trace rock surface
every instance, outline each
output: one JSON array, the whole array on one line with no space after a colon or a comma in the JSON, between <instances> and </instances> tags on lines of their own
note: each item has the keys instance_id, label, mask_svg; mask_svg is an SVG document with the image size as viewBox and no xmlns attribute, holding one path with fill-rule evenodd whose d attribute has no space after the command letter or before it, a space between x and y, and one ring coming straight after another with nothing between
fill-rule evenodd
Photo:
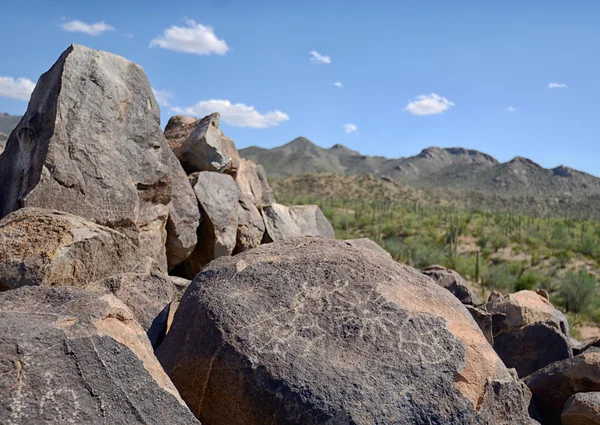
<instances>
[{"instance_id":1,"label":"rock surface","mask_svg":"<svg viewBox=\"0 0 600 425\"><path fill-rule=\"evenodd\" d=\"M14 289L23 286L35 285L48 286L73 286L82 287L119 273L148 273L153 270L158 270L158 265L149 257L142 253L122 234L109 228L98 225L84 219L64 212L34 208L23 208L9 215L0 221L0 290Z\"/></svg>"},{"instance_id":2,"label":"rock surface","mask_svg":"<svg viewBox=\"0 0 600 425\"><path fill-rule=\"evenodd\" d=\"M250 160L240 158L240 166L236 178L236 183L242 195L250 199L253 204L258 208L270 205L275 202L273 191L268 182L266 174L263 167Z\"/></svg>"},{"instance_id":3,"label":"rock surface","mask_svg":"<svg viewBox=\"0 0 600 425\"><path fill-rule=\"evenodd\" d=\"M233 141L225 136L219 126L220 113L214 113L199 120L191 117L179 116L171 117L165 129L165 135L171 148L188 174L201 171L211 171L229 174L235 177L240 165L239 155Z\"/></svg>"},{"instance_id":4,"label":"rock surface","mask_svg":"<svg viewBox=\"0 0 600 425\"><path fill-rule=\"evenodd\" d=\"M8 136L5 134L1 132L0 133L0 154L2 154L4 150L6 143L7 139L8 141Z\"/></svg>"},{"instance_id":5,"label":"rock surface","mask_svg":"<svg viewBox=\"0 0 600 425\"><path fill-rule=\"evenodd\" d=\"M277 203L274 203L261 209L266 229L266 233L265 237L267 242L282 241L292 238L304 236L311 236L329 238L335 238L335 234L333 228L320 209L317 205L308 205L288 207Z\"/></svg>"},{"instance_id":6,"label":"rock surface","mask_svg":"<svg viewBox=\"0 0 600 425\"><path fill-rule=\"evenodd\" d=\"M183 264L183 268L187 277L192 278L209 262L218 257L231 255L236 245L236 239L238 224L238 206L239 200L238 191L233 179L230 175L207 171L191 174L190 179L198 201L203 219L198 230L198 243L196 249Z\"/></svg>"},{"instance_id":7,"label":"rock surface","mask_svg":"<svg viewBox=\"0 0 600 425\"><path fill-rule=\"evenodd\" d=\"M431 278L439 285L447 289L460 300L463 304L474 305L478 305L482 303L469 285L461 275L455 271L447 269L441 266L433 265L422 270L422 273Z\"/></svg>"},{"instance_id":8,"label":"rock surface","mask_svg":"<svg viewBox=\"0 0 600 425\"><path fill-rule=\"evenodd\" d=\"M580 392L600 392L600 352L587 352L575 357L553 363L525 378L524 382L528 385L535 397L536 404L546 418L558 418L567 400L573 395Z\"/></svg>"},{"instance_id":9,"label":"rock surface","mask_svg":"<svg viewBox=\"0 0 600 425\"><path fill-rule=\"evenodd\" d=\"M486 304L487 311L492 314L493 326L494 348L507 367L516 369L520 377L526 376L556 361L572 357L572 351L570 345L569 326L566 317L551 304L548 299L532 291L525 290L509 295L496 297Z\"/></svg>"},{"instance_id":10,"label":"rock surface","mask_svg":"<svg viewBox=\"0 0 600 425\"><path fill-rule=\"evenodd\" d=\"M600 425L600 392L590 392L588 393L579 393L572 396L567 402L561 416L563 425Z\"/></svg>"},{"instance_id":11,"label":"rock surface","mask_svg":"<svg viewBox=\"0 0 600 425\"><path fill-rule=\"evenodd\" d=\"M172 198L172 179L169 157L173 155L160 128L160 112L149 83L141 67L119 56L73 44L60 57L50 70L41 76L31 97L26 114L10 136L4 153L0 159L0 218L22 206L38 207L65 211L117 230L125 234L146 253L166 267L166 223Z\"/></svg>"},{"instance_id":12,"label":"rock surface","mask_svg":"<svg viewBox=\"0 0 600 425\"><path fill-rule=\"evenodd\" d=\"M381 247L380 245L368 238L359 238L355 239L344 240L349 244L356 247L369 250L382 255L390 259L391 261L392 257L391 254Z\"/></svg>"},{"instance_id":13,"label":"rock surface","mask_svg":"<svg viewBox=\"0 0 600 425\"><path fill-rule=\"evenodd\" d=\"M167 330L167 324L170 308L175 296L175 291L171 279L166 275L160 272L154 272L147 274L121 273L86 286L85 289L109 292L113 294L129 308L137 321L147 333L149 339L153 347L159 346Z\"/></svg>"},{"instance_id":14,"label":"rock surface","mask_svg":"<svg viewBox=\"0 0 600 425\"><path fill-rule=\"evenodd\" d=\"M253 248L261 244L265 231L265 225L262 216L256 206L252 203L250 199L241 194L238 205L238 224L236 238L235 254L245 250Z\"/></svg>"},{"instance_id":15,"label":"rock surface","mask_svg":"<svg viewBox=\"0 0 600 425\"><path fill-rule=\"evenodd\" d=\"M527 413L530 395L526 387L508 371L494 352L465 308L456 298L413 269L397 264L381 255L337 241L321 238L301 238L279 243L266 244L231 257L222 257L210 263L195 279L183 298L170 331L157 351L158 357L183 397L200 420L213 425L262 424L414 424L444 423L497 424L532 423Z\"/></svg>"},{"instance_id":16,"label":"rock surface","mask_svg":"<svg viewBox=\"0 0 600 425\"><path fill-rule=\"evenodd\" d=\"M167 325L167 332L169 331L173 321L175 313L185 292L189 286L192 280L190 280L176 276L169 276L174 287L174 291L175 295L170 307Z\"/></svg>"},{"instance_id":17,"label":"rock surface","mask_svg":"<svg viewBox=\"0 0 600 425\"><path fill-rule=\"evenodd\" d=\"M0 423L9 425L24 424L32 425L53 424L199 424L180 398L174 386L153 355L152 348L143 331L126 306L112 295L85 291L74 288L54 288L28 287L0 294L0 392Z\"/></svg>"},{"instance_id":18,"label":"rock surface","mask_svg":"<svg viewBox=\"0 0 600 425\"><path fill-rule=\"evenodd\" d=\"M493 323L492 314L481 308L476 307L471 305L464 305L480 328L486 339L492 346L494 342L493 333Z\"/></svg>"}]
</instances>

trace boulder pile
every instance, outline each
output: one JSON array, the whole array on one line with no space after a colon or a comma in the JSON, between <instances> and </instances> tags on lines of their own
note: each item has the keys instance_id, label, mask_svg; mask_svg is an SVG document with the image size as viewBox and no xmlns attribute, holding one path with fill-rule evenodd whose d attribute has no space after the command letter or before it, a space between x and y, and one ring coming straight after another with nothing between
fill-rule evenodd
<instances>
[{"instance_id":1,"label":"boulder pile","mask_svg":"<svg viewBox=\"0 0 600 425\"><path fill-rule=\"evenodd\" d=\"M506 296L494 295L483 305L459 273L436 266L421 272L395 262L378 244L364 238L337 242L332 226L317 205L285 206L277 203L262 166L240 157L233 141L224 135L217 112L201 119L176 115L161 131L159 108L143 69L120 56L74 45L39 79L24 117L9 137L0 158L0 424L200 424L208 425L317 424L538 424L599 423L600 357L595 341L579 346L574 358L566 320L542 292L524 291Z\"/></svg>"}]
</instances>

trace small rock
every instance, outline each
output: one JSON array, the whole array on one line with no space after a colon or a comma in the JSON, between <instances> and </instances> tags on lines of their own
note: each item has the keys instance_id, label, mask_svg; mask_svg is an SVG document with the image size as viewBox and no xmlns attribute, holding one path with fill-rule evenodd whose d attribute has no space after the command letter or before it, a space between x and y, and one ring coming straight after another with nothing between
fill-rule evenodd
<instances>
[{"instance_id":1,"label":"small rock","mask_svg":"<svg viewBox=\"0 0 600 425\"><path fill-rule=\"evenodd\" d=\"M561 417L563 425L600 425L600 392L589 392L587 393L579 393L570 397L566 403L563 411Z\"/></svg>"},{"instance_id":2,"label":"small rock","mask_svg":"<svg viewBox=\"0 0 600 425\"><path fill-rule=\"evenodd\" d=\"M236 239L236 245L234 253L238 253L255 247L261 244L265 231L265 225L262 216L256 206L247 198L243 195L241 193L238 205L238 225Z\"/></svg>"},{"instance_id":3,"label":"small rock","mask_svg":"<svg viewBox=\"0 0 600 425\"><path fill-rule=\"evenodd\" d=\"M272 190L267 180L266 174L263 167L247 159L241 158L239 168L236 179L236 183L242 195L248 198L258 208L273 204L275 201Z\"/></svg>"},{"instance_id":4,"label":"small rock","mask_svg":"<svg viewBox=\"0 0 600 425\"><path fill-rule=\"evenodd\" d=\"M494 344L493 333L493 326L492 315L483 309L470 305L465 305L465 306L482 331L488 342L492 345Z\"/></svg>"},{"instance_id":5,"label":"small rock","mask_svg":"<svg viewBox=\"0 0 600 425\"><path fill-rule=\"evenodd\" d=\"M438 265L434 265L426 268L421 271L422 273L431 278L439 285L447 289L460 300L463 304L474 305L479 305L481 302L469 285L461 275L455 271L444 268Z\"/></svg>"},{"instance_id":6,"label":"small rock","mask_svg":"<svg viewBox=\"0 0 600 425\"><path fill-rule=\"evenodd\" d=\"M335 234L333 228L320 209L317 205L308 205L288 207L277 203L274 203L261 209L266 229L265 238L267 242L282 241L292 238L306 236L330 238L335 238Z\"/></svg>"}]
</instances>

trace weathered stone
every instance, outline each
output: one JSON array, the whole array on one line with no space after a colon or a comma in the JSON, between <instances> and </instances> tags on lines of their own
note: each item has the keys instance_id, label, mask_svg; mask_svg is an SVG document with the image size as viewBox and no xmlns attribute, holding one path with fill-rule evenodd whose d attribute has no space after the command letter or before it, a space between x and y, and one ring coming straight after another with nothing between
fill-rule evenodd
<instances>
[{"instance_id":1,"label":"weathered stone","mask_svg":"<svg viewBox=\"0 0 600 425\"><path fill-rule=\"evenodd\" d=\"M321 238L300 238L283 242L262 245L234 256L215 259L197 276L183 298L170 331L157 351L157 356L190 407L201 420L211 424L425 424L429 423L512 424L532 423L527 413L530 395L525 386L505 368L463 305L449 293L415 270L398 264L379 254L338 241Z\"/></svg>"},{"instance_id":2,"label":"weathered stone","mask_svg":"<svg viewBox=\"0 0 600 425\"><path fill-rule=\"evenodd\" d=\"M172 179L169 157L173 155L160 128L160 112L149 83L141 67L119 56L74 45L67 49L49 71L41 76L32 95L26 114L9 138L5 152L0 160L0 219L21 206L38 207L65 211L117 230L125 234L146 253L166 267L166 224L172 199Z\"/></svg>"},{"instance_id":3,"label":"weathered stone","mask_svg":"<svg viewBox=\"0 0 600 425\"><path fill-rule=\"evenodd\" d=\"M236 239L236 245L234 253L238 253L248 249L253 248L261 244L265 231L265 225L262 216L257 208L248 198L241 194L238 205L238 225Z\"/></svg>"},{"instance_id":4,"label":"weathered stone","mask_svg":"<svg viewBox=\"0 0 600 425\"><path fill-rule=\"evenodd\" d=\"M590 392L586 393L578 393L569 398L562 413L561 417L563 425L600 425L600 392Z\"/></svg>"},{"instance_id":5,"label":"weathered stone","mask_svg":"<svg viewBox=\"0 0 600 425\"><path fill-rule=\"evenodd\" d=\"M169 276L174 287L175 291L175 296L173 301L170 306L168 319L167 326L167 332L169 331L173 321L175 313L185 292L189 286L192 280L190 280L176 276Z\"/></svg>"},{"instance_id":6,"label":"weathered stone","mask_svg":"<svg viewBox=\"0 0 600 425\"><path fill-rule=\"evenodd\" d=\"M493 324L492 315L483 309L470 305L465 305L465 306L469 312L480 328L486 339L489 343L493 345L494 341L493 334Z\"/></svg>"},{"instance_id":7,"label":"weathered stone","mask_svg":"<svg viewBox=\"0 0 600 425\"><path fill-rule=\"evenodd\" d=\"M293 206L289 207L275 203L262 208L262 213L266 229L265 242L282 241L296 237L309 236L329 238L335 238L335 234L333 228L320 209L317 205L313 205Z\"/></svg>"},{"instance_id":8,"label":"weathered stone","mask_svg":"<svg viewBox=\"0 0 600 425\"><path fill-rule=\"evenodd\" d=\"M23 208L9 215L0 221L0 291L30 285L53 286L57 285L82 287L119 273L148 273L159 268L155 261L141 252L122 234L116 231L64 212L34 208Z\"/></svg>"},{"instance_id":9,"label":"weathered stone","mask_svg":"<svg viewBox=\"0 0 600 425\"><path fill-rule=\"evenodd\" d=\"M240 190L241 194L250 199L253 204L258 208L273 204L275 201L272 189L269 184L263 167L248 159L240 158L240 166L236 178L236 184Z\"/></svg>"},{"instance_id":10,"label":"weathered stone","mask_svg":"<svg viewBox=\"0 0 600 425\"><path fill-rule=\"evenodd\" d=\"M546 422L553 423L559 418L565 404L572 395L581 392L600 392L600 352L586 352L573 358L555 362L536 372L524 378L524 382L529 386L535 398L536 405L542 414Z\"/></svg>"},{"instance_id":11,"label":"weathered stone","mask_svg":"<svg viewBox=\"0 0 600 425\"><path fill-rule=\"evenodd\" d=\"M198 229L198 242L195 250L182 265L180 269L186 277L192 278L207 264L214 259L223 256L231 255L236 245L236 239L238 224L238 206L239 202L238 191L233 179L230 175L213 172L202 172L193 174L189 177L198 201L203 219Z\"/></svg>"},{"instance_id":12,"label":"weathered stone","mask_svg":"<svg viewBox=\"0 0 600 425\"><path fill-rule=\"evenodd\" d=\"M151 346L142 329L126 306L112 295L69 288L26 287L0 294L0 410L0 423L9 425L86 424L199 424L182 401L172 383L155 358Z\"/></svg>"},{"instance_id":13,"label":"weathered stone","mask_svg":"<svg viewBox=\"0 0 600 425\"><path fill-rule=\"evenodd\" d=\"M175 292L172 281L163 272L153 272L148 274L121 273L85 286L87 290L109 291L127 305L140 325L144 328L153 347L158 346L166 334L168 318L171 304L174 300Z\"/></svg>"},{"instance_id":14,"label":"weathered stone","mask_svg":"<svg viewBox=\"0 0 600 425\"><path fill-rule=\"evenodd\" d=\"M220 113L215 113L200 119L182 116L175 116L170 119L165 130L165 135L173 151L188 174L201 171L211 171L229 174L235 177L239 168L240 158L233 141L225 136L219 126Z\"/></svg>"},{"instance_id":15,"label":"weathered stone","mask_svg":"<svg viewBox=\"0 0 600 425\"><path fill-rule=\"evenodd\" d=\"M171 269L184 261L193 251L197 243L197 231L201 219L197 200L193 189L185 173L176 157L172 154L168 157L172 178L173 199L169 206L169 215L166 227L167 231L166 253L168 266Z\"/></svg>"},{"instance_id":16,"label":"weathered stone","mask_svg":"<svg viewBox=\"0 0 600 425\"><path fill-rule=\"evenodd\" d=\"M7 135L1 132L0 133L0 154L2 154L4 150L8 137Z\"/></svg>"},{"instance_id":17,"label":"weathered stone","mask_svg":"<svg viewBox=\"0 0 600 425\"><path fill-rule=\"evenodd\" d=\"M492 314L494 343L494 348L507 367L514 367L522 378L556 361L572 357L568 323L566 317L551 304L548 299L532 291L525 290L512 294L495 298L486 305L487 311Z\"/></svg>"},{"instance_id":18,"label":"weathered stone","mask_svg":"<svg viewBox=\"0 0 600 425\"><path fill-rule=\"evenodd\" d=\"M351 239L344 241L353 246L372 251L381 254L387 258L392 259L391 254L384 249L378 244L368 238L359 238L355 239Z\"/></svg>"},{"instance_id":19,"label":"weathered stone","mask_svg":"<svg viewBox=\"0 0 600 425\"><path fill-rule=\"evenodd\" d=\"M456 271L447 269L441 266L433 265L422 270L422 273L433 279L437 284L448 290L458 298L463 304L476 305L481 304L480 300L462 276L458 273Z\"/></svg>"},{"instance_id":20,"label":"weathered stone","mask_svg":"<svg viewBox=\"0 0 600 425\"><path fill-rule=\"evenodd\" d=\"M591 349L600 348L600 338L591 338L581 342L574 343L572 338L571 343L573 350L573 354L578 355Z\"/></svg>"}]
</instances>

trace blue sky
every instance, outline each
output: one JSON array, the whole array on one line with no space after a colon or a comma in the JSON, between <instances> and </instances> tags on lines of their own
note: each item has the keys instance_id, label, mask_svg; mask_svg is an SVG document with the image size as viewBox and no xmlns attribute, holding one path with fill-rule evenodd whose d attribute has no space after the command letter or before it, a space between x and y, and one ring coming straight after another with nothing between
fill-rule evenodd
<instances>
[{"instance_id":1,"label":"blue sky","mask_svg":"<svg viewBox=\"0 0 600 425\"><path fill-rule=\"evenodd\" d=\"M445 1L264 0L150 1L104 0L100 2L31 0L25 6L3 6L0 33L0 111L22 115L31 86L26 79L36 82L71 42L116 53L142 65L152 85L161 95L163 125L176 112L203 114L207 109L221 109L224 132L235 140L238 148L254 145L274 147L302 135L325 147L340 143L366 154L394 157L414 155L427 146L459 146L481 150L505 161L518 155L528 157L548 168L563 164L600 176L600 1ZM551 82L565 87L549 88Z\"/></svg>"}]
</instances>

